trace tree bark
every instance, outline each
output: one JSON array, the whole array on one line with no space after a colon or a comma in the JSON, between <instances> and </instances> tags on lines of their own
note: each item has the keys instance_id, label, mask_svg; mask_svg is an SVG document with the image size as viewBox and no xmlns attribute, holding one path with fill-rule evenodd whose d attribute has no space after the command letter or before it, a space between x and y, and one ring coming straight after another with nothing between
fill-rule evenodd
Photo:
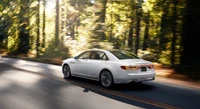
<instances>
[{"instance_id":1,"label":"tree bark","mask_svg":"<svg viewBox=\"0 0 200 109\"><path fill-rule=\"evenodd\" d=\"M173 20L173 25L172 30L173 28L172 32L173 32L172 44L172 48L171 52L172 50L171 61L172 66L173 65L175 61L175 53L176 39L176 32L177 20L176 22L177 18L177 11L176 13L177 9L177 0L173 0L174 2L173 16L174 17Z\"/></svg>"},{"instance_id":2,"label":"tree bark","mask_svg":"<svg viewBox=\"0 0 200 109\"><path fill-rule=\"evenodd\" d=\"M128 42L128 47L131 48L131 52L133 49L133 39L134 29L133 31L134 26L134 22L135 18L134 20L135 15L134 17L135 13L134 15L135 8L133 7L135 7L135 3L133 2L132 1L130 7L131 5L131 13L132 11L130 18L131 16L131 22L129 28Z\"/></svg>"},{"instance_id":3,"label":"tree bark","mask_svg":"<svg viewBox=\"0 0 200 109\"><path fill-rule=\"evenodd\" d=\"M132 51L133 47L133 35L134 21L134 17L132 17L129 29L129 33L128 42L128 47L131 48Z\"/></svg>"},{"instance_id":4,"label":"tree bark","mask_svg":"<svg viewBox=\"0 0 200 109\"><path fill-rule=\"evenodd\" d=\"M150 16L150 12L147 12L147 15L145 21L146 25L145 26L145 32L143 41L143 45L142 49L145 50L146 50L148 46L148 42L146 41L148 41L149 33L149 26L150 20L149 22Z\"/></svg>"},{"instance_id":5,"label":"tree bark","mask_svg":"<svg viewBox=\"0 0 200 109\"><path fill-rule=\"evenodd\" d=\"M182 42L183 48L181 59L181 63L179 64L186 65L200 65L200 52L198 52L199 46L198 47L199 42L199 38L200 22L200 1L198 0L187 0L186 10L186 14L183 21L184 21L183 28Z\"/></svg>"},{"instance_id":6,"label":"tree bark","mask_svg":"<svg viewBox=\"0 0 200 109\"><path fill-rule=\"evenodd\" d=\"M99 39L100 37L101 40L105 40L106 39L105 30L105 25L106 11L107 0L100 0L101 5L102 5L102 7L98 5L100 5L100 4L95 4L98 6L96 6L98 10L99 11L95 12L95 15L98 16L100 17L94 22L97 24L97 25L95 29L95 33Z\"/></svg>"},{"instance_id":7,"label":"tree bark","mask_svg":"<svg viewBox=\"0 0 200 109\"><path fill-rule=\"evenodd\" d=\"M45 41L46 33L45 35L46 31L45 33L46 26L45 24L46 18L46 10L45 12L46 4L46 0L43 0L43 22L42 35L43 36L42 43L42 47L45 48Z\"/></svg>"},{"instance_id":8,"label":"tree bark","mask_svg":"<svg viewBox=\"0 0 200 109\"><path fill-rule=\"evenodd\" d=\"M26 5L22 5L20 8L19 18L19 22L21 26L19 26L19 38L18 51L16 52L20 53L27 54L29 50L30 46L29 45L29 29L26 28L29 26L29 17L27 17L29 13L29 4ZM27 16L24 16L25 13Z\"/></svg>"},{"instance_id":9,"label":"tree bark","mask_svg":"<svg viewBox=\"0 0 200 109\"><path fill-rule=\"evenodd\" d=\"M58 46L59 38L59 0L56 0L56 18L55 23L56 21L55 28L55 46Z\"/></svg>"},{"instance_id":10,"label":"tree bark","mask_svg":"<svg viewBox=\"0 0 200 109\"><path fill-rule=\"evenodd\" d=\"M140 25L141 17L140 19L141 15L141 11L140 8L137 8L136 12L137 16L137 22L136 26L137 24L136 29L136 36L135 49L135 53L137 56L139 47L140 33Z\"/></svg>"},{"instance_id":11,"label":"tree bark","mask_svg":"<svg viewBox=\"0 0 200 109\"><path fill-rule=\"evenodd\" d=\"M40 44L40 0L38 0L38 7L37 12L38 10L37 15L37 32L36 45L36 50L37 54L36 54L38 58L39 56L39 52L40 52L39 48Z\"/></svg>"}]
</instances>

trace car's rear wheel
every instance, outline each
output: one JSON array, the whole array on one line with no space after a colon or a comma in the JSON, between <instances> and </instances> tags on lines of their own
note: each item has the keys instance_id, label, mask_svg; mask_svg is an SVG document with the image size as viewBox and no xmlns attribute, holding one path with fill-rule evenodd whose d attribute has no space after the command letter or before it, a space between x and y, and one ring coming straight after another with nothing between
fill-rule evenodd
<instances>
[{"instance_id":1,"label":"car's rear wheel","mask_svg":"<svg viewBox=\"0 0 200 109\"><path fill-rule=\"evenodd\" d=\"M69 66L68 65L64 65L63 68L63 74L65 79L66 77L66 79L71 77L71 71Z\"/></svg>"},{"instance_id":2,"label":"car's rear wheel","mask_svg":"<svg viewBox=\"0 0 200 109\"><path fill-rule=\"evenodd\" d=\"M103 70L100 75L100 81L102 86L106 88L110 88L113 84L113 77L110 71L106 70Z\"/></svg>"}]
</instances>

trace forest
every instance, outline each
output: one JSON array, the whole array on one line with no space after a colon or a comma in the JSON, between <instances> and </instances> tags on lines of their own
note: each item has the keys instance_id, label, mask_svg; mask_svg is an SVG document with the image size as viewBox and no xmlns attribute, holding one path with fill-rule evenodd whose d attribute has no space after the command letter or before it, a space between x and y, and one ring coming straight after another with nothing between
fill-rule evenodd
<instances>
[{"instance_id":1,"label":"forest","mask_svg":"<svg viewBox=\"0 0 200 109\"><path fill-rule=\"evenodd\" d=\"M198 51L198 41L200 26L200 0L0 0L0 54L13 55L22 55L31 58L40 58L63 59L70 57L77 53L78 51L88 49L90 48L117 49L132 51L139 56L146 56L147 59L151 61L170 66L180 66L185 69L195 69L199 71L198 67L200 59L200 54Z\"/></svg>"}]
</instances>

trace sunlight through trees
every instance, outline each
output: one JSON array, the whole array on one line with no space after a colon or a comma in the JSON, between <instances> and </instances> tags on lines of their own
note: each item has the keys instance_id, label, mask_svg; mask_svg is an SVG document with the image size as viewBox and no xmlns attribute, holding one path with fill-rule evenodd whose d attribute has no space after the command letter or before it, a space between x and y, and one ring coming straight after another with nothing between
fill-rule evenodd
<instances>
[{"instance_id":1,"label":"sunlight through trees","mask_svg":"<svg viewBox=\"0 0 200 109\"><path fill-rule=\"evenodd\" d=\"M114 48L128 50L133 52L140 56L147 54L154 55L154 61L167 65L190 64L196 64L197 60L200 60L197 55L192 55L196 53L196 51L192 49L197 39L195 38L199 27L194 27L199 21L198 17L199 13L198 11L199 7L194 4L200 4L194 0L189 1L183 0L16 0L1 0L0 3L0 49L8 53L21 54L25 54L28 56L55 57L59 57L63 58L71 56L81 50L92 48ZM187 16L194 16L193 19Z\"/></svg>"}]
</instances>

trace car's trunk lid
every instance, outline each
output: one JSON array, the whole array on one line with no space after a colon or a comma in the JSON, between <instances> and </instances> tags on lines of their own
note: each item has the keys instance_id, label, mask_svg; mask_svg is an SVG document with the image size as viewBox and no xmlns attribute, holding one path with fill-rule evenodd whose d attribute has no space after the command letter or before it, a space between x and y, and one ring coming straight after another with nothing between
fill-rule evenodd
<instances>
[{"instance_id":1,"label":"car's trunk lid","mask_svg":"<svg viewBox=\"0 0 200 109\"><path fill-rule=\"evenodd\" d=\"M151 62L141 59L126 59L124 60L120 60L120 61L130 65L131 66L138 66L138 65L140 66L143 65L141 66L153 64Z\"/></svg>"}]
</instances>

